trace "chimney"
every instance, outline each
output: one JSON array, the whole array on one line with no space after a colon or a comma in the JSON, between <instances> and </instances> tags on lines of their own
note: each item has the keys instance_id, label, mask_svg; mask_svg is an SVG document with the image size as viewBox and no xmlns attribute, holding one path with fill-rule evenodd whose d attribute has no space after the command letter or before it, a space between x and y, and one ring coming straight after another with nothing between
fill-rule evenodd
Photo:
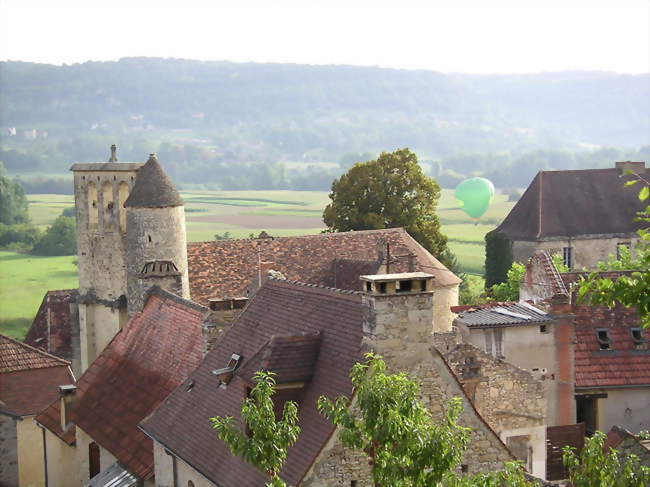
<instances>
[{"instance_id":1,"label":"chimney","mask_svg":"<svg viewBox=\"0 0 650 487\"><path fill-rule=\"evenodd\" d=\"M206 353L212 349L221 339L225 333L240 314L248 302L248 297L240 297L236 298L227 298L219 299L215 298L209 299L209 307L211 311L209 315L203 322L204 352Z\"/></svg>"},{"instance_id":2,"label":"chimney","mask_svg":"<svg viewBox=\"0 0 650 487\"><path fill-rule=\"evenodd\" d=\"M433 321L433 275L421 272L359 276L362 283L362 292L364 345L383 356L389 366L394 369L402 369L407 368L421 361L432 345Z\"/></svg>"},{"instance_id":3,"label":"chimney","mask_svg":"<svg viewBox=\"0 0 650 487\"><path fill-rule=\"evenodd\" d=\"M73 384L59 385L60 409L60 416L61 428L65 432L70 422L70 414L74 406L77 386Z\"/></svg>"},{"instance_id":4,"label":"chimney","mask_svg":"<svg viewBox=\"0 0 650 487\"><path fill-rule=\"evenodd\" d=\"M615 168L620 170L622 175L625 171L630 171L636 174L643 174L645 171L645 161L639 161L637 162L633 161L620 161L615 163Z\"/></svg>"}]
</instances>

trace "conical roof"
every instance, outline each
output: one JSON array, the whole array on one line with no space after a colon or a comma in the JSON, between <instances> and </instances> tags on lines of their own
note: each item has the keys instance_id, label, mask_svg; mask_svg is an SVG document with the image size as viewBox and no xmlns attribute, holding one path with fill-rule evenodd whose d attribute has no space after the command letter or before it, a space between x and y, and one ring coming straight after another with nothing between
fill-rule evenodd
<instances>
[{"instance_id":1,"label":"conical roof","mask_svg":"<svg viewBox=\"0 0 650 487\"><path fill-rule=\"evenodd\" d=\"M184 202L171 180L164 171L159 163L155 154L151 154L148 161L139 169L133 188L129 196L125 202L123 207L157 208L183 206Z\"/></svg>"}]
</instances>

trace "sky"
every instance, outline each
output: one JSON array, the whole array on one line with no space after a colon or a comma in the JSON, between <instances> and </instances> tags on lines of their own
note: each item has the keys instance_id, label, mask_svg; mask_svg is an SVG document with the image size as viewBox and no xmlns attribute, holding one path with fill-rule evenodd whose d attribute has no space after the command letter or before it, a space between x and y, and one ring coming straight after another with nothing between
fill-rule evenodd
<instances>
[{"instance_id":1,"label":"sky","mask_svg":"<svg viewBox=\"0 0 650 487\"><path fill-rule=\"evenodd\" d=\"M55 64L116 60L122 57L143 56L215 60L317 64L343 64L484 74L489 73L528 73L568 70L597 70L624 73L646 73L650 71L650 0L430 0L426 1L412 0L270 0L262 1L240 0L111 0L0 0L0 60L17 60Z\"/></svg>"}]
</instances>

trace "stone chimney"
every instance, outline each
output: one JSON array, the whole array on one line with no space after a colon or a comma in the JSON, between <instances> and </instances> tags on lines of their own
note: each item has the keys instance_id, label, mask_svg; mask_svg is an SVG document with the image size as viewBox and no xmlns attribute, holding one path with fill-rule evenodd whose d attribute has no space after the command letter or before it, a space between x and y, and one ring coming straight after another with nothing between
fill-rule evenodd
<instances>
[{"instance_id":1,"label":"stone chimney","mask_svg":"<svg viewBox=\"0 0 650 487\"><path fill-rule=\"evenodd\" d=\"M65 432L70 422L70 414L74 407L77 386L73 384L59 385L60 411L60 417L61 429Z\"/></svg>"},{"instance_id":2,"label":"stone chimney","mask_svg":"<svg viewBox=\"0 0 650 487\"><path fill-rule=\"evenodd\" d=\"M618 169L623 173L627 171L630 171L636 174L640 174L644 173L645 169L645 161L619 161L615 163L616 170Z\"/></svg>"},{"instance_id":3,"label":"stone chimney","mask_svg":"<svg viewBox=\"0 0 650 487\"><path fill-rule=\"evenodd\" d=\"M432 345L433 321L433 276L422 272L359 276L362 282L363 323L364 345L384 357L390 368L404 370L421 361L428 353Z\"/></svg>"}]
</instances>

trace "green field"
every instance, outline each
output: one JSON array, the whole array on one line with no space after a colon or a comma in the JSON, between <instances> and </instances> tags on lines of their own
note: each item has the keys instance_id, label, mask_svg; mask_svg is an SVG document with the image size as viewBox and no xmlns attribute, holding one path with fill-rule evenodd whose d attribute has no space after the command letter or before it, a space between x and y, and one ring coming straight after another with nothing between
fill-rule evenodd
<instances>
[{"instance_id":1,"label":"green field","mask_svg":"<svg viewBox=\"0 0 650 487\"><path fill-rule=\"evenodd\" d=\"M265 230L271 235L282 236L319 233L324 227L321 218L322 212L328 201L327 192L291 191L182 191L186 204L187 235L189 241L213 240L216 234L228 232L231 238L245 238ZM0 332L20 338L24 335L46 291L77 287L75 257L36 257L0 251ZM500 222L514 204L507 202L504 195L498 194L491 208L478 225L457 207L452 190L443 190L439 206L439 215L444 233L449 237L449 246L456 255L463 271L474 274L482 274L484 261L484 235ZM43 229L66 208L74 205L73 196L51 195L29 195L31 221Z\"/></svg>"},{"instance_id":2,"label":"green field","mask_svg":"<svg viewBox=\"0 0 650 487\"><path fill-rule=\"evenodd\" d=\"M76 256L56 257L41 257L19 254L12 252L0 251L0 332L19 339L23 338L47 290L58 290L78 287L77 269L74 263Z\"/></svg>"}]
</instances>

